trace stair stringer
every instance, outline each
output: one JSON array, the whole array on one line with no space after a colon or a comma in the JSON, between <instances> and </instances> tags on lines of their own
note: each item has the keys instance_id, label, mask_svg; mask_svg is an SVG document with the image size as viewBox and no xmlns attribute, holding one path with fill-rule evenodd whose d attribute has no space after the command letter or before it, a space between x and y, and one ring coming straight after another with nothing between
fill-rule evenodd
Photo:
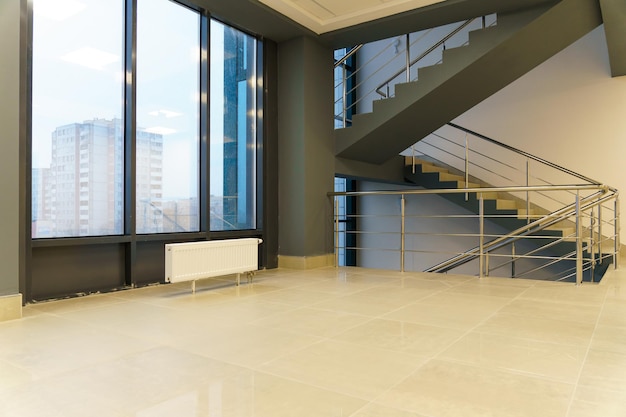
<instances>
[{"instance_id":1,"label":"stair stringer","mask_svg":"<svg viewBox=\"0 0 626 417\"><path fill-rule=\"evenodd\" d=\"M374 112L353 116L352 127L335 130L336 156L372 163L382 163L401 152L419 140L509 84L574 42L601 24L602 20L599 4L596 0L563 0L546 11L542 9L503 18L499 16L498 29L490 47L486 49L486 37L474 47L472 57L462 65L459 60L450 59L437 66L440 71L422 70L434 75L431 81L427 77L414 83L407 83L406 87L398 86L398 97L384 100L374 105ZM463 48L473 48L471 43Z\"/></svg>"}]
</instances>

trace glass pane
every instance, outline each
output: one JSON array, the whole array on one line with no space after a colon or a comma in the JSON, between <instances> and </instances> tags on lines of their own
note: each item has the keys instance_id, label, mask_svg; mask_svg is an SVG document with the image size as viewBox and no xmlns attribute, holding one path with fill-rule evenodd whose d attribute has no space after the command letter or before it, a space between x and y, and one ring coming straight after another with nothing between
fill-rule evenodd
<instances>
[{"instance_id":1,"label":"glass pane","mask_svg":"<svg viewBox=\"0 0 626 417\"><path fill-rule=\"evenodd\" d=\"M338 232L338 246L336 249L338 254L339 266L346 266L346 248L347 244L346 239L346 225L347 219L346 196L334 197L339 201L336 208L338 212L334 214L338 217L337 227L339 228L334 232ZM346 179L344 178L335 177L335 183L334 192L346 192Z\"/></svg>"},{"instance_id":2,"label":"glass pane","mask_svg":"<svg viewBox=\"0 0 626 417\"><path fill-rule=\"evenodd\" d=\"M37 238L83 236L118 234L123 233L123 123L122 118L123 66L123 0L36 0L33 6L32 173L32 237Z\"/></svg>"},{"instance_id":3,"label":"glass pane","mask_svg":"<svg viewBox=\"0 0 626 417\"><path fill-rule=\"evenodd\" d=\"M168 0L138 0L137 76L136 227L137 233L183 232L199 230L198 182L199 172L199 113L200 17L198 13Z\"/></svg>"},{"instance_id":4,"label":"glass pane","mask_svg":"<svg viewBox=\"0 0 626 417\"><path fill-rule=\"evenodd\" d=\"M217 21L211 21L210 98L211 117L210 122L210 228L214 231L244 229L254 229L256 225L256 87L256 39Z\"/></svg>"}]
</instances>

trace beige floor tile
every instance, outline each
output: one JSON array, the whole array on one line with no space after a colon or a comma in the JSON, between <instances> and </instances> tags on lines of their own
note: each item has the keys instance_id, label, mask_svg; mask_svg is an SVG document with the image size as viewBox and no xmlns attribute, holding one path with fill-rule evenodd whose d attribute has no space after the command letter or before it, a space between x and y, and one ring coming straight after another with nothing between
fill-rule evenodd
<instances>
[{"instance_id":1,"label":"beige floor tile","mask_svg":"<svg viewBox=\"0 0 626 417\"><path fill-rule=\"evenodd\" d=\"M433 326L465 330L473 328L491 316L509 301L505 299L497 297L469 296L461 294L454 294L444 293L428 297L418 302L392 312L382 318Z\"/></svg>"},{"instance_id":2,"label":"beige floor tile","mask_svg":"<svg viewBox=\"0 0 626 417\"><path fill-rule=\"evenodd\" d=\"M607 299L609 300L622 301L626 301L626 277L612 280L610 283L603 282L606 286L607 290Z\"/></svg>"},{"instance_id":3,"label":"beige floor tile","mask_svg":"<svg viewBox=\"0 0 626 417\"><path fill-rule=\"evenodd\" d=\"M432 360L418 370L408 378L377 399L377 403L399 408L429 416L446 417L472 417L476 416L519 417L525 416L560 417L565 416L573 389L573 385L512 373L437 360Z\"/></svg>"},{"instance_id":4,"label":"beige floor tile","mask_svg":"<svg viewBox=\"0 0 626 417\"><path fill-rule=\"evenodd\" d=\"M85 409L90 402L95 407L99 404L105 404L123 415L163 415L159 413L150 414L145 410L158 410L158 405L168 402L203 387L229 384L231 387L243 380L247 380L252 371L171 348L156 348L105 362L65 375L56 382L67 390L70 394L60 397L65 404L73 400L82 402Z\"/></svg>"},{"instance_id":5,"label":"beige floor tile","mask_svg":"<svg viewBox=\"0 0 626 417\"><path fill-rule=\"evenodd\" d=\"M39 343L11 343L2 348L2 357L9 363L27 372L32 380L59 374L132 353L154 347L154 343L125 335L120 333L84 325L77 323L75 328L66 331L58 336Z\"/></svg>"},{"instance_id":6,"label":"beige floor tile","mask_svg":"<svg viewBox=\"0 0 626 417\"><path fill-rule=\"evenodd\" d=\"M349 417L426 417L415 413L398 409L384 406L376 404L370 404L365 407Z\"/></svg>"},{"instance_id":7,"label":"beige floor tile","mask_svg":"<svg viewBox=\"0 0 626 417\"><path fill-rule=\"evenodd\" d=\"M313 305L315 308L361 315L369 317L377 317L403 307L413 302L403 301L381 297L360 295L362 293L357 293L351 295L331 298Z\"/></svg>"},{"instance_id":8,"label":"beige floor tile","mask_svg":"<svg viewBox=\"0 0 626 417\"><path fill-rule=\"evenodd\" d=\"M228 325L230 326L198 328L195 332L179 336L176 340L170 340L170 344L184 350L226 362L252 368L256 368L269 361L307 347L322 340L322 338L310 335L298 334L265 327L248 325Z\"/></svg>"},{"instance_id":9,"label":"beige floor tile","mask_svg":"<svg viewBox=\"0 0 626 417\"><path fill-rule=\"evenodd\" d=\"M604 304L599 320L599 324L604 325L618 327L622 327L626 328L626 301L618 300L607 300Z\"/></svg>"},{"instance_id":10,"label":"beige floor tile","mask_svg":"<svg viewBox=\"0 0 626 417\"><path fill-rule=\"evenodd\" d=\"M209 287L199 288L193 294L191 287L183 288L176 286L169 292L160 292L152 296L148 295L142 294L136 296L123 294L123 298L127 301L140 302L166 308L181 308L185 309L194 305L200 305L205 306L211 304L217 304L229 301L233 298L224 294L219 291L220 287Z\"/></svg>"},{"instance_id":11,"label":"beige floor tile","mask_svg":"<svg viewBox=\"0 0 626 417\"><path fill-rule=\"evenodd\" d=\"M393 300L400 303L407 304L418 301L441 291L440 289L435 289L411 287L381 285L359 292L358 295L369 297L374 297Z\"/></svg>"},{"instance_id":12,"label":"beige floor tile","mask_svg":"<svg viewBox=\"0 0 626 417\"><path fill-rule=\"evenodd\" d=\"M9 363L4 361L0 361L0 392L7 389L12 387L30 382L34 380L29 372Z\"/></svg>"},{"instance_id":13,"label":"beige floor tile","mask_svg":"<svg viewBox=\"0 0 626 417\"><path fill-rule=\"evenodd\" d=\"M598 319L601 309L601 305L588 305L584 304L580 305L555 302L547 300L519 299L515 299L501 309L501 313L531 317L572 321L594 324Z\"/></svg>"},{"instance_id":14,"label":"beige floor tile","mask_svg":"<svg viewBox=\"0 0 626 417\"><path fill-rule=\"evenodd\" d=\"M590 349L583 367L580 378L579 384L585 386L589 386L612 391L626 392L626 354Z\"/></svg>"},{"instance_id":15,"label":"beige floor tile","mask_svg":"<svg viewBox=\"0 0 626 417\"><path fill-rule=\"evenodd\" d=\"M455 287L452 289L444 292L440 292L420 300L420 303L432 305L444 305L466 307L472 307L480 309L488 309L495 312L510 302L513 297L507 296L487 296L475 294L470 294L456 293L452 292Z\"/></svg>"},{"instance_id":16,"label":"beige floor tile","mask_svg":"<svg viewBox=\"0 0 626 417\"><path fill-rule=\"evenodd\" d=\"M603 304L608 290L606 286L594 284L585 283L579 286L569 283L557 283L544 286L534 286L523 293L520 298L524 299L547 300L554 302L596 305Z\"/></svg>"},{"instance_id":17,"label":"beige floor tile","mask_svg":"<svg viewBox=\"0 0 626 417\"><path fill-rule=\"evenodd\" d=\"M232 277L199 281L194 295L190 283L160 285L25 306L22 319L0 323L0 416L15 417L147 417L185 415L216 417L291 416L371 417L561 416L574 417L611 417L624 415L626 384L626 270L612 271L601 284L579 286L530 280L470 277L461 275L375 271L362 268L323 268L309 271L289 270L259 271L252 283L235 287Z\"/></svg>"},{"instance_id":18,"label":"beige floor tile","mask_svg":"<svg viewBox=\"0 0 626 417\"><path fill-rule=\"evenodd\" d=\"M489 334L473 332L464 337L438 356L438 359L459 362L483 368L515 372L542 377L569 383L576 383L587 349L586 347L548 343L536 340L522 339L505 335Z\"/></svg>"},{"instance_id":19,"label":"beige floor tile","mask_svg":"<svg viewBox=\"0 0 626 417\"><path fill-rule=\"evenodd\" d=\"M437 273L419 273L419 278L422 279L431 280L439 282L444 283L449 286L459 285L463 283L470 282L477 280L478 278L474 276L463 275L457 274L451 274L447 273L443 274Z\"/></svg>"},{"instance_id":20,"label":"beige floor tile","mask_svg":"<svg viewBox=\"0 0 626 417\"><path fill-rule=\"evenodd\" d=\"M328 300L329 294L319 291L307 290L305 286L292 289L284 289L257 296L258 297L262 297L262 301L286 304L297 307L309 306Z\"/></svg>"},{"instance_id":21,"label":"beige floor tile","mask_svg":"<svg viewBox=\"0 0 626 417\"><path fill-rule=\"evenodd\" d=\"M381 284L375 280L361 279L361 276L354 276L346 279L335 279L323 281L313 282L304 286L300 287L301 289L325 293L332 295L338 295L338 296L354 294L364 290L366 290Z\"/></svg>"},{"instance_id":22,"label":"beige floor tile","mask_svg":"<svg viewBox=\"0 0 626 417\"><path fill-rule=\"evenodd\" d=\"M502 313L498 313L479 326L475 330L481 333L496 334L540 341L551 343L562 344L584 347L588 346L591 337L594 329L594 325L589 323L584 323L573 321L556 320L547 318L527 317Z\"/></svg>"},{"instance_id":23,"label":"beige floor tile","mask_svg":"<svg viewBox=\"0 0 626 417\"><path fill-rule=\"evenodd\" d=\"M82 397L77 394L74 385L64 383L66 378L52 378L44 380L40 380L17 386L5 391L0 391L0 415L8 417L80 417L84 416L97 417L129 417L129 413L122 413L112 408L112 404L108 404L98 399Z\"/></svg>"},{"instance_id":24,"label":"beige floor tile","mask_svg":"<svg viewBox=\"0 0 626 417\"><path fill-rule=\"evenodd\" d=\"M299 308L288 304L268 302L263 301L263 298L249 298L251 299L233 300L227 303L214 304L204 305L200 303L194 305L192 309L187 308L184 312L194 316L189 319L193 322L200 322L200 325L207 326L219 326L248 324L260 319L277 314L294 310Z\"/></svg>"},{"instance_id":25,"label":"beige floor tile","mask_svg":"<svg viewBox=\"0 0 626 417\"><path fill-rule=\"evenodd\" d=\"M243 417L320 416L348 416L368 402L347 396L277 377L264 374L172 349L162 348L133 355L77 372L54 381L56 385L63 387L65 393L57 394L57 390L47 389L50 393L45 397L56 397L53 402L59 416L80 414L68 413L70 405L90 412L86 415L94 415L90 409L103 407L112 416L135 416L146 417L169 416ZM22 396L32 401L33 393L18 392ZM16 408L26 409L25 404L16 404ZM40 416L49 416L39 408Z\"/></svg>"},{"instance_id":26,"label":"beige floor tile","mask_svg":"<svg viewBox=\"0 0 626 417\"><path fill-rule=\"evenodd\" d=\"M576 391L567 417L592 417L596 416L609 417L621 417L626 416L626 391L614 391L603 388L587 386L579 386Z\"/></svg>"},{"instance_id":27,"label":"beige floor tile","mask_svg":"<svg viewBox=\"0 0 626 417\"><path fill-rule=\"evenodd\" d=\"M92 324L98 328L119 332L128 336L163 344L182 335L192 333L212 322L218 322L218 318L200 316L194 308L185 310L170 308L141 301L130 302L107 306L76 312L67 313L62 317L86 324Z\"/></svg>"},{"instance_id":28,"label":"beige floor tile","mask_svg":"<svg viewBox=\"0 0 626 417\"><path fill-rule=\"evenodd\" d=\"M598 325L595 330L592 338L591 349L610 352L618 353L626 355L626 327L618 327Z\"/></svg>"},{"instance_id":29,"label":"beige floor tile","mask_svg":"<svg viewBox=\"0 0 626 417\"><path fill-rule=\"evenodd\" d=\"M495 281L492 279L487 282L482 280L472 281L455 286L447 291L450 293L456 293L472 295L489 296L493 296L509 298L513 298L523 293L528 287L519 285L501 285L501 281L515 281L513 280L507 280Z\"/></svg>"},{"instance_id":30,"label":"beige floor tile","mask_svg":"<svg viewBox=\"0 0 626 417\"><path fill-rule=\"evenodd\" d=\"M291 380L256 372L247 379L236 381L232 384L220 387L221 395L221 407L210 401L203 403L207 404L199 415L209 417L217 416L228 417L291 417L295 416L310 417L326 416L333 417L347 417L363 406L368 401L326 390Z\"/></svg>"},{"instance_id":31,"label":"beige floor tile","mask_svg":"<svg viewBox=\"0 0 626 417\"><path fill-rule=\"evenodd\" d=\"M364 347L368 346L411 354L413 355L429 357L437 354L463 335L465 331L390 320L375 319L336 336L333 339Z\"/></svg>"},{"instance_id":32,"label":"beige floor tile","mask_svg":"<svg viewBox=\"0 0 626 417\"><path fill-rule=\"evenodd\" d=\"M403 277L399 279L393 283L385 283L386 286L402 288L412 288L426 290L430 290L441 291L446 290L458 284L453 284L444 280L429 279L425 276L420 275L416 277L412 276Z\"/></svg>"},{"instance_id":33,"label":"beige floor tile","mask_svg":"<svg viewBox=\"0 0 626 417\"><path fill-rule=\"evenodd\" d=\"M326 389L369 400L379 395L406 377L423 363L425 359L412 355L374 348L327 340L281 357L263 366L258 370L269 372L276 375L306 383Z\"/></svg>"},{"instance_id":34,"label":"beige floor tile","mask_svg":"<svg viewBox=\"0 0 626 417\"><path fill-rule=\"evenodd\" d=\"M269 317L259 319L250 323L256 326L260 326L287 331L293 333L310 335L322 337L332 337L367 321L372 320L365 316L312 308L301 308L287 311L287 312L275 314Z\"/></svg>"}]
</instances>

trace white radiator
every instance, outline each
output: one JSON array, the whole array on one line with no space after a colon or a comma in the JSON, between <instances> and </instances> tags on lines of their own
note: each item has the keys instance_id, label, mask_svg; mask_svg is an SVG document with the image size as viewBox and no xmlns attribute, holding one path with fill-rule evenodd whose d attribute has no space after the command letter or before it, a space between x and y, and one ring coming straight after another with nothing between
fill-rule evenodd
<instances>
[{"instance_id":1,"label":"white radiator","mask_svg":"<svg viewBox=\"0 0 626 417\"><path fill-rule=\"evenodd\" d=\"M263 240L255 238L244 238L236 239L167 244L165 246L165 281L173 283L187 281L192 281L192 290L195 291L195 280L232 274L237 274L237 285L239 285L241 272L250 274L258 269L258 246Z\"/></svg>"}]
</instances>

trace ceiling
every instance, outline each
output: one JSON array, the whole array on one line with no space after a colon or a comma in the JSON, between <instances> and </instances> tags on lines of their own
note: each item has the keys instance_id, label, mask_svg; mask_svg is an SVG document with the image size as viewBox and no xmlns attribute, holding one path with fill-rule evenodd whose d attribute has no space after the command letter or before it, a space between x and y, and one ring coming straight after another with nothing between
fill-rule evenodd
<instances>
[{"instance_id":1,"label":"ceiling","mask_svg":"<svg viewBox=\"0 0 626 417\"><path fill-rule=\"evenodd\" d=\"M318 35L401 13L442 2L444 0L259 0L260 2L307 28Z\"/></svg>"},{"instance_id":2,"label":"ceiling","mask_svg":"<svg viewBox=\"0 0 626 417\"><path fill-rule=\"evenodd\" d=\"M460 21L473 17L502 12L512 12L547 4L554 4L563 0L306 0L178 0L211 11L211 16L262 37L279 43L303 36L312 36L321 44L334 48L348 47Z\"/></svg>"}]
</instances>

